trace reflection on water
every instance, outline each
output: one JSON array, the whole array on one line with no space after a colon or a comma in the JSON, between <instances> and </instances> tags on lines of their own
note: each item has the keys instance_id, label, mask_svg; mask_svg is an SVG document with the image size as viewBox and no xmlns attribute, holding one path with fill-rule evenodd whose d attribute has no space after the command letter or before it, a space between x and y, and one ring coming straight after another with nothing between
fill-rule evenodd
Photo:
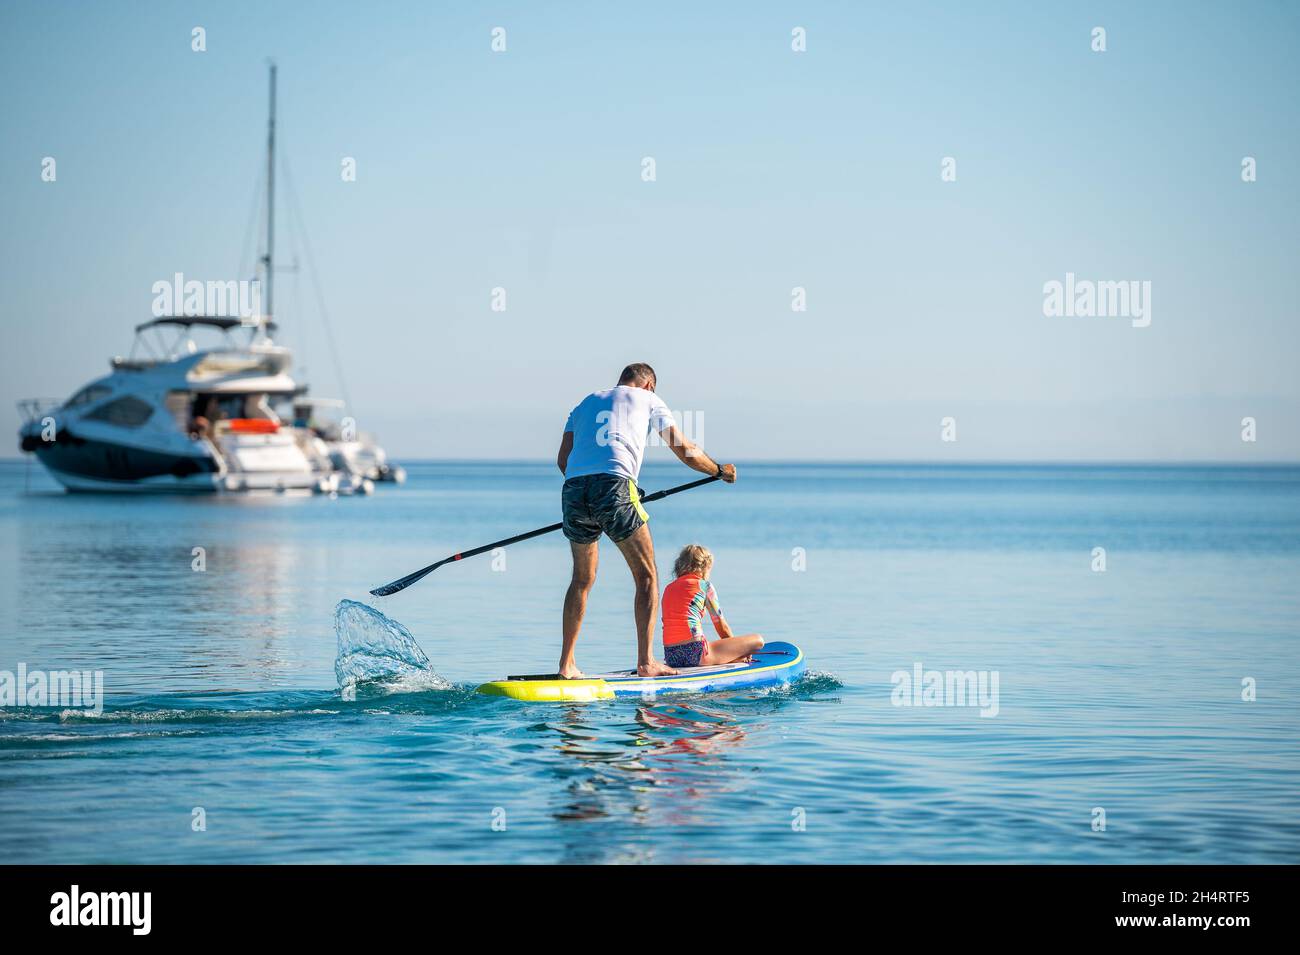
<instances>
[{"instance_id":1,"label":"reflection on water","mask_svg":"<svg viewBox=\"0 0 1300 955\"><path fill-rule=\"evenodd\" d=\"M229 685L228 675L254 672L263 686L285 685L302 663L294 638L303 621L302 600L322 559L297 541L286 508L295 507L295 500L185 499L154 501L155 511L140 501L102 497L59 496L26 501L17 524L15 570L20 581L10 613L25 641L27 654L66 665L90 665L107 670L111 687L188 687L217 676L218 686Z\"/></svg>"},{"instance_id":2,"label":"reflection on water","mask_svg":"<svg viewBox=\"0 0 1300 955\"><path fill-rule=\"evenodd\" d=\"M569 706L542 725L545 736L554 740L554 750L565 758L550 769L562 783L552 797L551 815L561 826L565 862L655 862L657 850L644 844L643 834L666 827L686 833L695 828L739 824L729 798L754 783L757 754L745 758L744 750L752 735L762 735L768 730L765 720L747 720L700 697L679 697L637 706L625 715L604 707ZM626 703L612 707L626 710Z\"/></svg>"},{"instance_id":3,"label":"reflection on water","mask_svg":"<svg viewBox=\"0 0 1300 955\"><path fill-rule=\"evenodd\" d=\"M557 750L570 758L584 770L582 781L570 784L585 795L594 789L602 788L643 792L651 788L671 791L689 799L728 791L726 751L744 744L748 731L738 720L722 711L707 709L704 704L665 703L655 706L639 706L632 721L603 725L590 719L579 707L568 707L562 718L548 722L547 726L559 739ZM560 819L580 819L609 815L609 809L585 799L580 803L563 806L554 814Z\"/></svg>"}]
</instances>

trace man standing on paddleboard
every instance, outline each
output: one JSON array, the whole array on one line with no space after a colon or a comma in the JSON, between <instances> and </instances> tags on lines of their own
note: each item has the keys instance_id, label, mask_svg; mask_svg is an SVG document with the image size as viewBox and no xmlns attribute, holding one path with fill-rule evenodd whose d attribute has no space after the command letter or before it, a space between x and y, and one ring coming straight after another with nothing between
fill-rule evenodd
<instances>
[{"instance_id":1,"label":"man standing on paddleboard","mask_svg":"<svg viewBox=\"0 0 1300 955\"><path fill-rule=\"evenodd\" d=\"M656 374L648 364L634 363L625 367L615 388L587 395L569 414L556 463L565 476L562 494L563 531L571 546L574 573L564 601L562 653L557 671L562 678L575 679L583 677L575 662L575 646L596 574L600 533L605 532L624 555L636 585L635 609L638 649L637 673L645 678L677 672L653 658L653 637L658 601L657 575L647 513L641 505L636 485L647 439L653 430L661 435L678 458L690 468L733 484L737 477L734 465L719 465L678 430L670 410L655 393Z\"/></svg>"}]
</instances>

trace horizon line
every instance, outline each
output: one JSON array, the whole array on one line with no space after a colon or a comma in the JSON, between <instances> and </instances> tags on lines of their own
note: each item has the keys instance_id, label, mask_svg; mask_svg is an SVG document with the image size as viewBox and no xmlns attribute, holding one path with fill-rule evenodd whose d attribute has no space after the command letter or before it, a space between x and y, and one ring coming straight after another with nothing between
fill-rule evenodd
<instances>
[{"instance_id":1,"label":"horizon line","mask_svg":"<svg viewBox=\"0 0 1300 955\"><path fill-rule=\"evenodd\" d=\"M979 466L1140 467L1300 467L1300 459L1274 459L1255 461L1224 459L1029 459L999 458L958 460L889 458L837 459L830 458L802 459L738 458L733 463L767 466ZM495 464L556 465L552 457L527 458L507 457L407 457L390 456L392 462L403 466L417 464ZM0 464L39 464L34 455L24 456L0 455ZM643 466L673 465L677 461L643 461Z\"/></svg>"}]
</instances>

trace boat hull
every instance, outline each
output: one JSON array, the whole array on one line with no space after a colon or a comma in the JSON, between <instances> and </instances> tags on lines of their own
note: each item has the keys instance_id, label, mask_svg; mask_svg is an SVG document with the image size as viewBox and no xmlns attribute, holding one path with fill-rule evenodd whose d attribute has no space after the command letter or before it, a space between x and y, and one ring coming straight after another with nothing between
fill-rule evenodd
<instances>
[{"instance_id":1,"label":"boat hull","mask_svg":"<svg viewBox=\"0 0 1300 955\"><path fill-rule=\"evenodd\" d=\"M79 423L59 429L52 440L42 440L39 423L31 422L21 432L21 450L34 453L53 478L71 492L143 494L158 493L202 494L222 492L318 493L339 488L331 475L316 473L291 434L277 428L277 433L259 434L228 433L220 435L221 455L212 442L192 440L169 432L118 436L119 429L98 423ZM153 447L143 445L152 439Z\"/></svg>"},{"instance_id":2,"label":"boat hull","mask_svg":"<svg viewBox=\"0 0 1300 955\"><path fill-rule=\"evenodd\" d=\"M187 455L152 450L101 440L73 437L64 430L55 441L37 444L31 449L53 478L70 491L111 492L153 492L210 493L218 489L220 466L211 455Z\"/></svg>"},{"instance_id":3,"label":"boat hull","mask_svg":"<svg viewBox=\"0 0 1300 955\"><path fill-rule=\"evenodd\" d=\"M186 478L179 478L169 475L161 475L148 478L127 480L98 479L59 471L47 465L47 472L68 491L72 493L159 494L213 494L221 490L216 475L208 475Z\"/></svg>"}]
</instances>

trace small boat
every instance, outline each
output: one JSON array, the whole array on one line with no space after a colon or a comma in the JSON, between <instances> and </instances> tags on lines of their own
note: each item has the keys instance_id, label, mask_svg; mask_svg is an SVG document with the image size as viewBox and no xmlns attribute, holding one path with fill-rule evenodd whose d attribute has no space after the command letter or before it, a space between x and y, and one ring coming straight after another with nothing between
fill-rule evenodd
<instances>
[{"instance_id":1,"label":"small boat","mask_svg":"<svg viewBox=\"0 0 1300 955\"><path fill-rule=\"evenodd\" d=\"M390 462L385 451L371 433L355 429L355 421L345 415L346 403L339 399L307 396L304 389L292 399L290 412L294 427L310 431L320 441L333 469L363 481L402 484L406 479L405 468Z\"/></svg>"},{"instance_id":2,"label":"small boat","mask_svg":"<svg viewBox=\"0 0 1300 955\"><path fill-rule=\"evenodd\" d=\"M641 677L633 670L593 675L579 680L565 680L554 674L518 676L479 685L477 693L535 702L583 702L623 697L646 698L662 694L731 691L774 687L793 682L806 670L803 653L796 645L774 641L753 655L752 662L680 669L676 675L647 678Z\"/></svg>"}]
</instances>

